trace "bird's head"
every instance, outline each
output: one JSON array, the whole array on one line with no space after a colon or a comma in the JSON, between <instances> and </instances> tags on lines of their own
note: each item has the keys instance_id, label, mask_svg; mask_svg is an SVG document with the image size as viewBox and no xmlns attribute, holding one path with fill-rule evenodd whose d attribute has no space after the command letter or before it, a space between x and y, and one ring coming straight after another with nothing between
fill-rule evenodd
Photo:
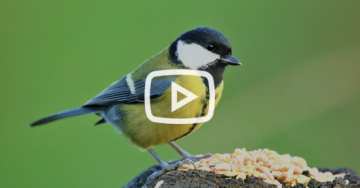
<instances>
[{"instance_id":1,"label":"bird's head","mask_svg":"<svg viewBox=\"0 0 360 188\"><path fill-rule=\"evenodd\" d=\"M231 46L229 42L225 36L216 30L208 27L197 27L194 29L186 32L181 35L171 44L170 49L170 57L174 62L179 63L188 68L196 70L203 70L210 66L218 64L227 65L242 65L236 58L232 56L232 51Z\"/></svg>"}]
</instances>

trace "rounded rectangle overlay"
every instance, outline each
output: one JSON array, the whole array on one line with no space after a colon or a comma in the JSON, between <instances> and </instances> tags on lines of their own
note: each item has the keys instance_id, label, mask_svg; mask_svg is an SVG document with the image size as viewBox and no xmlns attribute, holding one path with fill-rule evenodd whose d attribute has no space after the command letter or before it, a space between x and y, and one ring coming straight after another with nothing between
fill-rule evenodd
<instances>
[{"instance_id":1,"label":"rounded rectangle overlay","mask_svg":"<svg viewBox=\"0 0 360 188\"><path fill-rule=\"evenodd\" d=\"M214 80L211 74L205 71L193 70L173 69L169 69L171 70L166 70L154 71L149 74L146 79L145 88L145 108L146 114L149 120L154 122L168 124L190 124L207 122L208 121L213 117L215 105L215 91ZM170 75L184 75L201 76L206 78L208 82L209 88L209 108L208 113L207 115L203 117L193 118L169 118L157 117L152 114L151 109L150 96L151 82L155 77L164 76L168 76Z\"/></svg>"}]
</instances>

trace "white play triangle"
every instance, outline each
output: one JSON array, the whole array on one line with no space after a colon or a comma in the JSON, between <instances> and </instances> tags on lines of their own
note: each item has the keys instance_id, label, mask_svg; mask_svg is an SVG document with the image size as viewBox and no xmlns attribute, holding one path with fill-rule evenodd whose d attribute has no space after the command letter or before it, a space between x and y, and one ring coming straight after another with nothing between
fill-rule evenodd
<instances>
[{"instance_id":1,"label":"white play triangle","mask_svg":"<svg viewBox=\"0 0 360 188\"><path fill-rule=\"evenodd\" d=\"M172 83L171 88L172 92L171 107L172 112L173 112L178 109L190 102L197 98L198 96L194 94L188 90L173 82ZM187 97L182 100L178 102L177 99L177 92L179 92L185 95Z\"/></svg>"}]
</instances>

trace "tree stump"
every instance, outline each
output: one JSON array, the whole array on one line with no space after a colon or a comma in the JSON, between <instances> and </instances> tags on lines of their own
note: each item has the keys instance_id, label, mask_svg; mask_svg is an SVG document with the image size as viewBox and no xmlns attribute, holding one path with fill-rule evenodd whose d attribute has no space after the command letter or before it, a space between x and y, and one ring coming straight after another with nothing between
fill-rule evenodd
<instances>
[{"instance_id":1,"label":"tree stump","mask_svg":"<svg viewBox=\"0 0 360 188\"><path fill-rule=\"evenodd\" d=\"M223 175L217 175L213 172L206 171L194 169L195 170L191 169L186 171L176 170L168 172L157 178L153 180L146 182L147 179L152 173L161 170L160 166L156 165L151 167L137 176L131 181L123 187L126 188L154 188L152 187L161 188L168 188L172 187L181 188L247 188L276 188L275 185L268 184L256 177L249 177L244 180L240 178L241 179L230 178ZM360 188L360 178L355 171L348 168L342 168L336 169L330 168L318 169L323 172L331 172L334 174L346 173L347 175L342 179L336 179L331 182L318 183L313 179L309 182L307 186L302 184L295 185L294 188L334 188ZM288 186L281 182L283 188L289 188L292 186ZM304 171L303 175L307 175L307 171Z\"/></svg>"}]
</instances>

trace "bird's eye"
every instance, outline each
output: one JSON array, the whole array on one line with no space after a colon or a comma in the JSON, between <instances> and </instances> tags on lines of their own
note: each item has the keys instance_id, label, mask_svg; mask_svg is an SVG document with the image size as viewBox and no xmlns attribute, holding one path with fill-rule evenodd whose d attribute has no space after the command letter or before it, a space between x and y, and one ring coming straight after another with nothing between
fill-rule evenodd
<instances>
[{"instance_id":1,"label":"bird's eye","mask_svg":"<svg viewBox=\"0 0 360 188\"><path fill-rule=\"evenodd\" d=\"M208 44L207 43L206 48L208 51L213 51L214 50L214 46L210 44Z\"/></svg>"}]
</instances>

